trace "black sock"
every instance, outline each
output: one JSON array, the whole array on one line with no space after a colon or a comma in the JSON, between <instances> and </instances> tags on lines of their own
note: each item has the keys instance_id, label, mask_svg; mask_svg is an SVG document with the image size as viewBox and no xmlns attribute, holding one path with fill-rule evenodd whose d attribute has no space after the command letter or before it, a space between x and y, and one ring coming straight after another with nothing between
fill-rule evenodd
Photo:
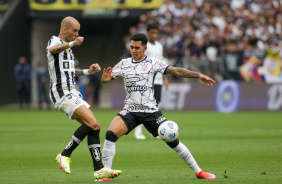
<instances>
[{"instance_id":1,"label":"black sock","mask_svg":"<svg viewBox=\"0 0 282 184\"><path fill-rule=\"evenodd\" d=\"M70 157L75 148L79 145L82 141L89 133L89 132L93 129L88 126L89 125L84 124L80 126L75 132L66 148L65 148L61 154L63 156L65 156Z\"/></svg>"},{"instance_id":2,"label":"black sock","mask_svg":"<svg viewBox=\"0 0 282 184\"><path fill-rule=\"evenodd\" d=\"M97 171L104 167L104 166L101 159L101 149L100 140L99 136L100 130L91 130L88 136L88 147L92 157L94 169L94 171Z\"/></svg>"}]
</instances>

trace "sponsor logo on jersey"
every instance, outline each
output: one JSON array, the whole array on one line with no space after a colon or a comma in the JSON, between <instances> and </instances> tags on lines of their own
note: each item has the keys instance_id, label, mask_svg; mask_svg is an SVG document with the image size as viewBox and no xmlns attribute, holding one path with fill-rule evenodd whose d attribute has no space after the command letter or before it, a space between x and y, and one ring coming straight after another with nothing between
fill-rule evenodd
<instances>
[{"instance_id":1,"label":"sponsor logo on jersey","mask_svg":"<svg viewBox=\"0 0 282 184\"><path fill-rule=\"evenodd\" d=\"M127 92L136 91L145 91L149 88L147 86L143 85L144 86L138 85L136 86L126 86L126 90Z\"/></svg>"},{"instance_id":2,"label":"sponsor logo on jersey","mask_svg":"<svg viewBox=\"0 0 282 184\"><path fill-rule=\"evenodd\" d=\"M126 78L125 81L128 82L135 82L141 80L138 78L134 77L132 78Z\"/></svg>"},{"instance_id":3,"label":"sponsor logo on jersey","mask_svg":"<svg viewBox=\"0 0 282 184\"><path fill-rule=\"evenodd\" d=\"M63 69L69 69L70 68L69 63L70 62L63 62Z\"/></svg>"},{"instance_id":4,"label":"sponsor logo on jersey","mask_svg":"<svg viewBox=\"0 0 282 184\"><path fill-rule=\"evenodd\" d=\"M143 85L136 85L136 82L134 81L138 81L141 79L137 78L131 78L131 80L128 80L127 78L126 82L125 86L126 84L126 90L127 92L136 91L145 91L149 88L147 86Z\"/></svg>"},{"instance_id":5,"label":"sponsor logo on jersey","mask_svg":"<svg viewBox=\"0 0 282 184\"><path fill-rule=\"evenodd\" d=\"M149 106L139 105L130 105L129 108L131 110L149 110L150 109Z\"/></svg>"}]
</instances>

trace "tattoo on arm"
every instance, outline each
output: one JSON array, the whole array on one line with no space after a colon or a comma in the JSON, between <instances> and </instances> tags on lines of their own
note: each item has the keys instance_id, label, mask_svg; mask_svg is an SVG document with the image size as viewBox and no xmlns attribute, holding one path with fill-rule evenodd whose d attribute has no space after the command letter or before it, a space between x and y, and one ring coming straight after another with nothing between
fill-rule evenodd
<instances>
[{"instance_id":1,"label":"tattoo on arm","mask_svg":"<svg viewBox=\"0 0 282 184\"><path fill-rule=\"evenodd\" d=\"M173 67L169 66L167 69L166 73L181 77L186 78L197 78L199 77L199 73L188 70L183 68Z\"/></svg>"},{"instance_id":2,"label":"tattoo on arm","mask_svg":"<svg viewBox=\"0 0 282 184\"><path fill-rule=\"evenodd\" d=\"M169 66L167 69L166 73L169 74L176 75L175 67L173 67Z\"/></svg>"},{"instance_id":3,"label":"tattoo on arm","mask_svg":"<svg viewBox=\"0 0 282 184\"><path fill-rule=\"evenodd\" d=\"M75 69L75 76L79 76L84 75L83 70L79 69Z\"/></svg>"}]
</instances>

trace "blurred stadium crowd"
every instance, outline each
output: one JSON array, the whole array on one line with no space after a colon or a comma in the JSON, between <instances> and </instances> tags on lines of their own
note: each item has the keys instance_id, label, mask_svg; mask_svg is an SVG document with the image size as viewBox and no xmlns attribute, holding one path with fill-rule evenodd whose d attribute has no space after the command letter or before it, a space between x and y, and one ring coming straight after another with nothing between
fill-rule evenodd
<instances>
[{"instance_id":1,"label":"blurred stadium crowd","mask_svg":"<svg viewBox=\"0 0 282 184\"><path fill-rule=\"evenodd\" d=\"M164 57L168 59L171 65L185 67L195 71L203 72L217 80L228 79L233 79L251 81L264 81L263 70L259 69L263 64L267 54L267 50L277 55L281 67L281 53L279 56L279 51L282 45L282 1L278 0L185 0L165 0L165 3L157 10L150 11L146 14L140 16L139 22L136 26L130 27L129 34L124 37L126 44L126 48L129 49L129 36L137 32L146 33L146 25L150 23L158 23L160 28L159 41L164 45Z\"/></svg>"}]
</instances>

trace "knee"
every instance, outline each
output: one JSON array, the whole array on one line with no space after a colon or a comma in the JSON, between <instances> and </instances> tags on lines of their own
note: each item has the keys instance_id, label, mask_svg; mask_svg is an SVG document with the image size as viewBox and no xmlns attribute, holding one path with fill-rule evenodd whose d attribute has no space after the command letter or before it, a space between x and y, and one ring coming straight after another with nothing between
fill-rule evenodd
<instances>
[{"instance_id":1,"label":"knee","mask_svg":"<svg viewBox=\"0 0 282 184\"><path fill-rule=\"evenodd\" d=\"M101 126L98 121L92 120L90 121L85 121L84 124L86 124L94 130L100 130Z\"/></svg>"},{"instance_id":2,"label":"knee","mask_svg":"<svg viewBox=\"0 0 282 184\"><path fill-rule=\"evenodd\" d=\"M113 132L109 130L106 132L106 140L113 142L116 142L118 140L118 136Z\"/></svg>"},{"instance_id":3,"label":"knee","mask_svg":"<svg viewBox=\"0 0 282 184\"><path fill-rule=\"evenodd\" d=\"M95 130L100 130L101 129L101 125L97 122L98 123L94 125L96 125L94 129Z\"/></svg>"}]
</instances>

